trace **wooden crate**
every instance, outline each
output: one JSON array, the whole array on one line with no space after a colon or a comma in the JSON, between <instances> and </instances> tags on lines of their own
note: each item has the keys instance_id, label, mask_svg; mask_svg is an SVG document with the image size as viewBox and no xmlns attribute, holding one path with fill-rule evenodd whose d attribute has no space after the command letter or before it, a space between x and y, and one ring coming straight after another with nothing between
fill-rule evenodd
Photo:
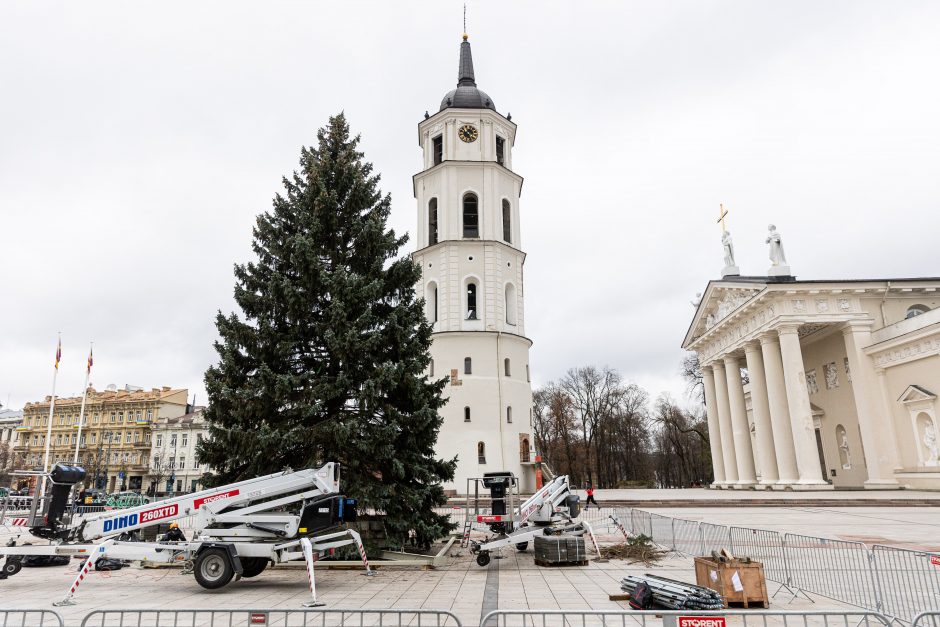
<instances>
[{"instance_id":1,"label":"wooden crate","mask_svg":"<svg viewBox=\"0 0 940 627\"><path fill-rule=\"evenodd\" d=\"M747 563L737 560L725 562L718 562L709 557L695 557L695 568L697 585L709 588L718 592L724 601L725 607L761 608L769 608L769 601L763 567L762 563L753 561ZM733 580L736 572L739 578L742 590L736 591Z\"/></svg>"}]
</instances>

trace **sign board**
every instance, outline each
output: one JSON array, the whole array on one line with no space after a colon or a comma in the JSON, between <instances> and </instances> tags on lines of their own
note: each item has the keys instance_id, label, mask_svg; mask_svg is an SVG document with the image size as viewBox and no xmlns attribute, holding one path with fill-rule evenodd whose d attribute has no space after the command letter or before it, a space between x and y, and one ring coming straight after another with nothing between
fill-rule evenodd
<instances>
[{"instance_id":1,"label":"sign board","mask_svg":"<svg viewBox=\"0 0 940 627\"><path fill-rule=\"evenodd\" d=\"M250 612L250 625L268 625L268 612Z\"/></svg>"},{"instance_id":2,"label":"sign board","mask_svg":"<svg viewBox=\"0 0 940 627\"><path fill-rule=\"evenodd\" d=\"M677 622L677 627L727 627L725 618L721 616L679 616Z\"/></svg>"},{"instance_id":3,"label":"sign board","mask_svg":"<svg viewBox=\"0 0 940 627\"><path fill-rule=\"evenodd\" d=\"M502 521L502 515L477 515L477 523L489 523L498 522Z\"/></svg>"},{"instance_id":4,"label":"sign board","mask_svg":"<svg viewBox=\"0 0 940 627\"><path fill-rule=\"evenodd\" d=\"M930 556L930 561L931 565L936 566L940 566L940 555L933 554L931 555Z\"/></svg>"}]
</instances>

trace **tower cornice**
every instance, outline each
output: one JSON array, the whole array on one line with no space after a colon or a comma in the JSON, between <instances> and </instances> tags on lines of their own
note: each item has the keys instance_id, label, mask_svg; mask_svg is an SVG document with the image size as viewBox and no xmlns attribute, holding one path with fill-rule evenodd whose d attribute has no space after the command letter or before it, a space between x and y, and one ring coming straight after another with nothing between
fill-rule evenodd
<instances>
[{"instance_id":1,"label":"tower cornice","mask_svg":"<svg viewBox=\"0 0 940 627\"><path fill-rule=\"evenodd\" d=\"M459 239L451 239L441 240L436 244L418 249L411 253L412 258L419 253L423 254L429 251L446 247L459 246L468 246L479 244L494 244L520 255L524 264L527 254L526 252L501 240L495 239L471 238L463 238Z\"/></svg>"},{"instance_id":2,"label":"tower cornice","mask_svg":"<svg viewBox=\"0 0 940 627\"><path fill-rule=\"evenodd\" d=\"M428 127L440 122L442 120L449 118L467 117L472 116L476 119L493 118L508 126L512 131L509 138L510 145L514 145L515 136L519 126L505 116L494 110L486 109L464 108L448 108L440 111L419 122L418 128L419 138L419 145L422 145L422 136L426 131Z\"/></svg>"},{"instance_id":3,"label":"tower cornice","mask_svg":"<svg viewBox=\"0 0 940 627\"><path fill-rule=\"evenodd\" d=\"M417 199L417 185L421 179L448 166L462 168L492 168L504 173L514 180L519 184L519 196L521 197L522 188L525 178L495 161L446 160L432 167L417 173L413 175L413 195Z\"/></svg>"}]
</instances>

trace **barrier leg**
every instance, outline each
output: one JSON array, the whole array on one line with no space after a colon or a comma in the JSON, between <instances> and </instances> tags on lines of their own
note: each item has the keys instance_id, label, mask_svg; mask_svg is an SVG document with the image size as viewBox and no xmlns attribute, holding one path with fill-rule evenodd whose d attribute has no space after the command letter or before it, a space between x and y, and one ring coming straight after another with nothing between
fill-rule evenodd
<instances>
[{"instance_id":1,"label":"barrier leg","mask_svg":"<svg viewBox=\"0 0 940 627\"><path fill-rule=\"evenodd\" d=\"M361 536L355 531L349 528L348 532L353 538L356 544L362 560L366 570L365 576L374 576L375 572L371 570L363 544L361 540Z\"/></svg>"},{"instance_id":2,"label":"barrier leg","mask_svg":"<svg viewBox=\"0 0 940 627\"><path fill-rule=\"evenodd\" d=\"M622 524L619 520L614 514L610 514L609 517L624 536L626 540L629 540L629 536Z\"/></svg>"},{"instance_id":3,"label":"barrier leg","mask_svg":"<svg viewBox=\"0 0 940 627\"><path fill-rule=\"evenodd\" d=\"M586 521L581 521L581 525L586 529L589 536L595 549L597 556L596 561L608 561L603 559L599 547L592 529L590 525Z\"/></svg>"},{"instance_id":4,"label":"barrier leg","mask_svg":"<svg viewBox=\"0 0 940 627\"><path fill-rule=\"evenodd\" d=\"M62 600L53 603L54 606L66 606L75 604L73 598L80 584L99 558L105 555L106 549L114 543L114 539L109 539L95 546L94 550L88 557L80 570L69 591Z\"/></svg>"},{"instance_id":5,"label":"barrier leg","mask_svg":"<svg viewBox=\"0 0 940 627\"><path fill-rule=\"evenodd\" d=\"M314 566L315 558L313 554L312 544L308 538L302 538L300 542L305 559L310 589L312 597L311 601L303 603L303 607L316 607L326 605L322 602L318 602L316 591Z\"/></svg>"}]
</instances>

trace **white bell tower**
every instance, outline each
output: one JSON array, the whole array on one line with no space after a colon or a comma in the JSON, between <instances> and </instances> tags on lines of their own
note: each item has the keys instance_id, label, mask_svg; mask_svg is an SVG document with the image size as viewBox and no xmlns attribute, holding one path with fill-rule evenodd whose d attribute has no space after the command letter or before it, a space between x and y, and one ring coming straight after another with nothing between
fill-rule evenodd
<instances>
[{"instance_id":1,"label":"white bell tower","mask_svg":"<svg viewBox=\"0 0 940 627\"><path fill-rule=\"evenodd\" d=\"M510 471L519 477L522 491L534 491L534 450L531 423L532 395L529 372L529 349L532 343L524 334L523 269L525 254L521 247L520 196L523 179L512 170L512 152L517 126L497 111L491 98L476 87L469 43L465 34L460 50L458 87L445 95L438 112L419 123L419 143L423 151L423 170L412 179L418 208L417 249L412 258L423 269L419 293L425 296L427 317L433 323L432 377L449 377L445 393L449 400L441 412L444 420L435 452L444 459L459 456L454 482L444 488L463 494L469 477L482 477L485 472Z\"/></svg>"}]
</instances>

